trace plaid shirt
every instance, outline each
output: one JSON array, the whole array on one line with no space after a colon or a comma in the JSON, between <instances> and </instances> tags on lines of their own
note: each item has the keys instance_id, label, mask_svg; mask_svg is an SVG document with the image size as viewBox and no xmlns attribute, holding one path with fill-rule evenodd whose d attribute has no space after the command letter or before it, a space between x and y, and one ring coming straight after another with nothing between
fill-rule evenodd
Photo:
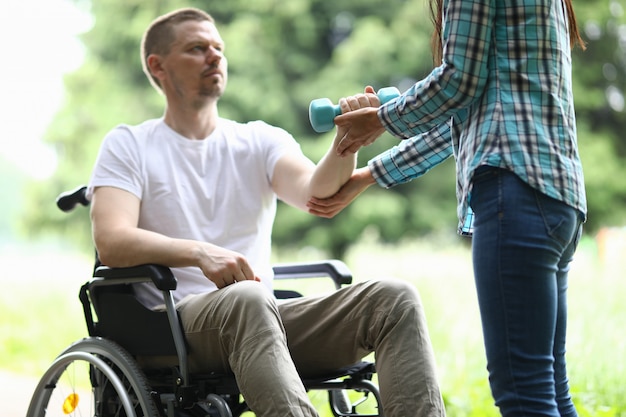
<instances>
[{"instance_id":1,"label":"plaid shirt","mask_svg":"<svg viewBox=\"0 0 626 417\"><path fill-rule=\"evenodd\" d=\"M380 120L389 132L406 141L369 161L370 170L379 184L386 188L412 180L452 155L456 157L459 231L464 234L471 233L472 214L469 206L472 176L476 168L483 165L498 167L512 171L532 187L579 210L584 217L587 213L582 168L578 153L571 80L571 61L567 14L562 0L445 0L444 5L443 50L443 64L395 100L381 106L378 113Z\"/></svg>"}]
</instances>

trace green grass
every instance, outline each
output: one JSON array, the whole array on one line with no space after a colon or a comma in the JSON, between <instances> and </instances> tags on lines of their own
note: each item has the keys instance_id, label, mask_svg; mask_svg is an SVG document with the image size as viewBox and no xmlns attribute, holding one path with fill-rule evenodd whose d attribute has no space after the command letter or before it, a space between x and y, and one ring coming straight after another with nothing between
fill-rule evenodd
<instances>
[{"instance_id":1,"label":"green grass","mask_svg":"<svg viewBox=\"0 0 626 417\"><path fill-rule=\"evenodd\" d=\"M78 296L79 287L88 279L91 266L90 261L78 256L68 255L50 248L30 255L27 250L2 248L0 252L0 263L3 267L3 272L0 276L3 290L0 294L0 370L29 375L37 375L43 373L58 354L72 342L86 335L86 329Z\"/></svg>"},{"instance_id":2,"label":"green grass","mask_svg":"<svg viewBox=\"0 0 626 417\"><path fill-rule=\"evenodd\" d=\"M461 245L462 238L454 238L434 244L424 241L403 242L394 246L385 246L366 239L347 255L345 261L353 271L356 280L392 276L412 281L420 292L424 302L448 415L458 417L486 417L499 415L489 392L480 324L468 247ZM626 339L623 335L623 325L626 321L626 307L622 302L626 289L626 244L614 247L599 259L595 241L587 239L582 242L570 275L569 307L568 362L572 394L581 417L626 417L626 400L623 381L626 374ZM44 255L17 253L2 248L0 256L4 271L0 278L4 290L0 294L0 371L7 371L22 375L40 376L58 353L72 342L86 335L78 293L79 287L89 277L91 259L55 251ZM281 261L298 261L320 259L323 255L314 250L305 249L297 253L282 253L276 256ZM314 394L316 403L326 403L325 395Z\"/></svg>"},{"instance_id":3,"label":"green grass","mask_svg":"<svg viewBox=\"0 0 626 417\"><path fill-rule=\"evenodd\" d=\"M431 241L413 241L387 246L375 243L375 239L366 239L344 259L358 280L389 276L405 279L414 283L420 292L426 309L430 333L438 365L442 390L448 415L458 417L487 417L500 415L493 403L488 384L481 327L473 279L469 245L464 238L453 237ZM582 241L571 269L569 284L568 367L572 394L580 417L626 417L626 399L624 395L626 368L626 339L623 335L623 325L626 321L626 306L622 301L626 292L626 234L613 238L613 245L599 257L596 242L589 237ZM323 256L318 253L304 251L304 253L281 254L282 257L303 260Z\"/></svg>"}]
</instances>

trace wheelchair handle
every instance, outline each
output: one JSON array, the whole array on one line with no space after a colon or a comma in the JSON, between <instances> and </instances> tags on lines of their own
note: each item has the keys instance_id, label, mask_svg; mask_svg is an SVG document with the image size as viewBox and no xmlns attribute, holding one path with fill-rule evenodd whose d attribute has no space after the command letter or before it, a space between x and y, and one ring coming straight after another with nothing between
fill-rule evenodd
<instances>
[{"instance_id":1,"label":"wheelchair handle","mask_svg":"<svg viewBox=\"0 0 626 417\"><path fill-rule=\"evenodd\" d=\"M344 285L352 284L352 273L345 263L339 260L332 259L323 261L300 263L296 263L273 265L274 279L310 278L313 277L321 277L326 276L331 278L334 282L337 289Z\"/></svg>"},{"instance_id":2,"label":"wheelchair handle","mask_svg":"<svg viewBox=\"0 0 626 417\"><path fill-rule=\"evenodd\" d=\"M57 197L56 204L59 209L65 212L68 212L74 209L76 205L80 204L84 206L89 206L90 202L86 197L87 186L81 186L73 190L65 192L61 194Z\"/></svg>"}]
</instances>

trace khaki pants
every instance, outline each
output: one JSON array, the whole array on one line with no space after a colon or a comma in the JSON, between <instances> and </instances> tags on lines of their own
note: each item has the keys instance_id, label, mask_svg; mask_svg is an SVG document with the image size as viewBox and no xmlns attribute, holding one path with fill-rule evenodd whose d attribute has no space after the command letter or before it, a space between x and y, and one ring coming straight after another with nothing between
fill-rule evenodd
<instances>
[{"instance_id":1,"label":"khaki pants","mask_svg":"<svg viewBox=\"0 0 626 417\"><path fill-rule=\"evenodd\" d=\"M441 416L445 414L436 376L436 369L421 301L414 287L400 280L377 280L350 285L328 295L276 301L257 281L239 282L214 292L187 297L177 305L189 345L189 365L192 372L204 371L233 372L244 397L258 417L317 416L302 385L299 374L310 376L353 364L374 350L383 406L387 417Z\"/></svg>"}]
</instances>

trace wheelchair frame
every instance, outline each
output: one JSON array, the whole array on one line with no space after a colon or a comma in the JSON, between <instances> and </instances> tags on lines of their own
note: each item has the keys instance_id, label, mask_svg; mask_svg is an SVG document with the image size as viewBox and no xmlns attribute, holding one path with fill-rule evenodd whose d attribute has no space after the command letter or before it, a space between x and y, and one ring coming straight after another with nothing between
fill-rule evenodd
<instances>
[{"instance_id":1,"label":"wheelchair frame","mask_svg":"<svg viewBox=\"0 0 626 417\"><path fill-rule=\"evenodd\" d=\"M96 264L92 279L81 287L80 296L89 336L72 344L59 355L43 375L33 394L26 417L55 416L57 411L63 410L64 415L76 416L83 415L81 398L76 387L57 395L62 388L60 382L75 365L91 387L87 395L93 402L89 413L94 416L160 417L237 417L250 410L241 394L233 374L193 374L188 371L186 342L175 306L172 292L176 289L177 281L169 267L151 264L127 268L111 268ZM306 390L327 390L331 413L337 417L384 417L378 386L371 381L376 369L373 363L363 361L328 375L302 379ZM319 262L277 265L273 267L276 280L319 277L330 277L337 289L352 282L352 274L342 261L327 260ZM151 282L162 292L165 312L148 310L133 295L132 285L140 282ZM86 187L80 187L58 197L57 206L64 211L71 211L77 204L88 205L85 195ZM176 365L162 369L142 369L137 360L140 356L165 356L176 357ZM357 409L372 394L377 413L360 414ZM301 296L296 291L276 290L277 299ZM353 403L345 391L356 391L363 395Z\"/></svg>"}]
</instances>

